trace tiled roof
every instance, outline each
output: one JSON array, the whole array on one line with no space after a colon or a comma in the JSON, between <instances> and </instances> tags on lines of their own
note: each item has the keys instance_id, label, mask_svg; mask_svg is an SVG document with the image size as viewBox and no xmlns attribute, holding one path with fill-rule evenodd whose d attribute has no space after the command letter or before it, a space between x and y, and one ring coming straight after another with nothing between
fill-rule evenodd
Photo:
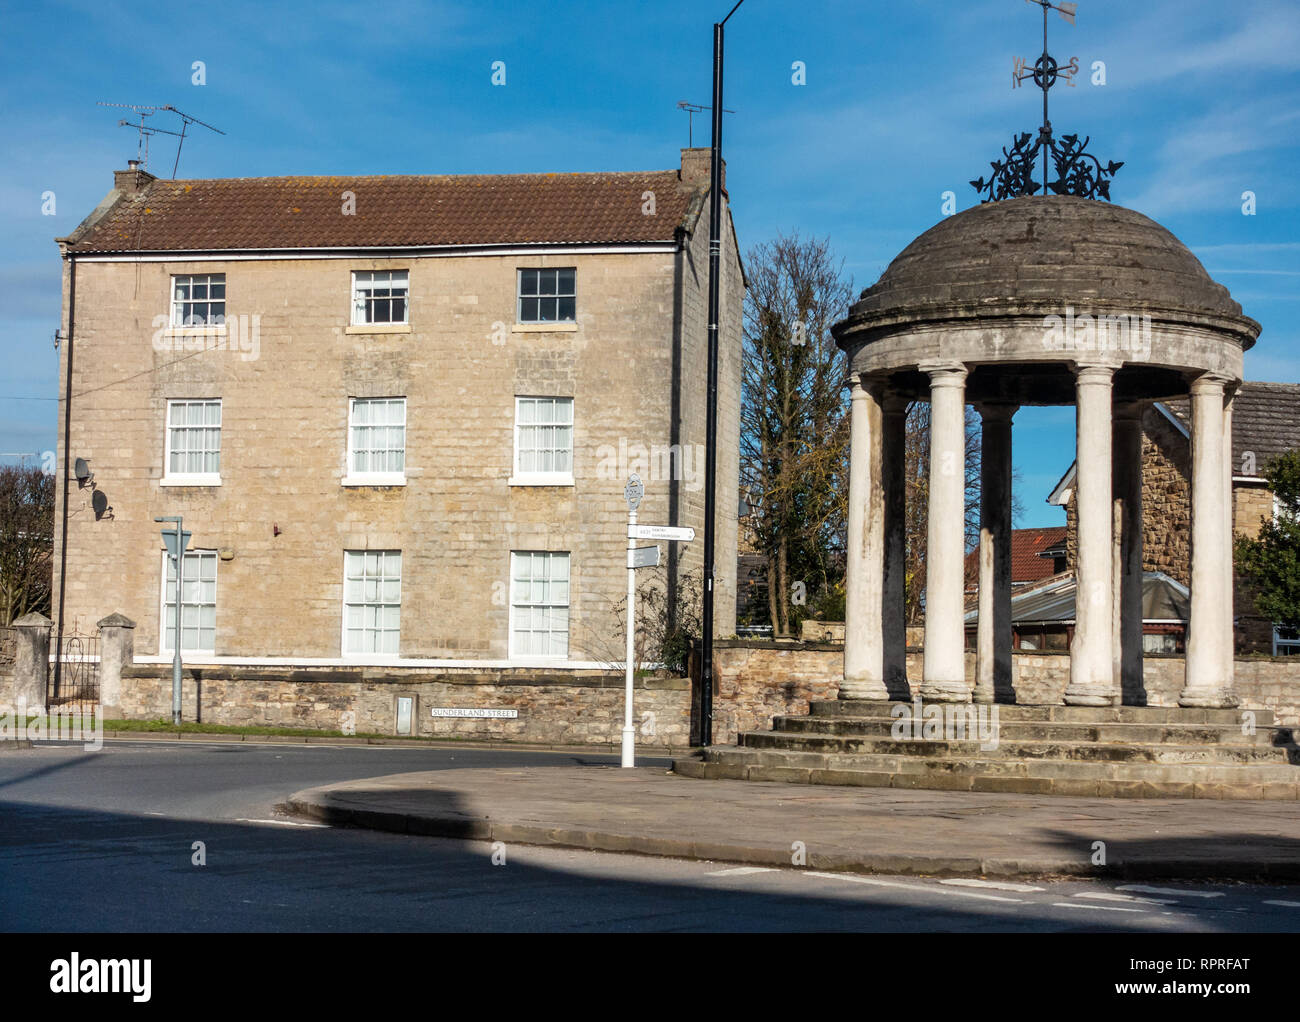
<instances>
[{"instance_id":1,"label":"tiled roof","mask_svg":"<svg viewBox=\"0 0 1300 1022\"><path fill-rule=\"evenodd\" d=\"M648 172L427 176L294 177L179 180L154 180L143 174L138 194L123 193L98 219L86 222L72 237L75 252L218 251L317 248L364 248L557 243L625 243L672 242L678 226L691 227L702 206L706 188L682 184L678 170ZM345 191L355 196L355 214L344 214ZM647 192L654 192L654 216L643 213Z\"/></svg>"},{"instance_id":2,"label":"tiled roof","mask_svg":"<svg viewBox=\"0 0 1300 1022\"><path fill-rule=\"evenodd\" d=\"M1232 403L1233 469L1235 474L1242 475L1246 452L1253 452L1257 475L1263 475L1270 460L1283 452L1300 447L1300 384L1248 381L1241 385ZM1161 402L1186 428L1190 428L1189 402L1185 398Z\"/></svg>"},{"instance_id":3,"label":"tiled roof","mask_svg":"<svg viewBox=\"0 0 1300 1022\"><path fill-rule=\"evenodd\" d=\"M1012 531L1011 558L1011 579L1013 583L1035 582L1054 575L1052 558L1041 556L1044 551L1065 542L1067 534L1066 526L1018 529ZM978 550L974 550L966 556L966 578L971 585L978 584Z\"/></svg>"}]
</instances>

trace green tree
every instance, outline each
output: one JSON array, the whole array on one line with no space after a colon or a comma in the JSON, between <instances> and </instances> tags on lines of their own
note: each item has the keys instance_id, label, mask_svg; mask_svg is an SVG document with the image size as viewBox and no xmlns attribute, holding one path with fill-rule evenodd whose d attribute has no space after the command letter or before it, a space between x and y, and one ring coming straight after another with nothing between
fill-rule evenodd
<instances>
[{"instance_id":1,"label":"green tree","mask_svg":"<svg viewBox=\"0 0 1300 1022\"><path fill-rule=\"evenodd\" d=\"M1255 604L1261 614L1287 629L1300 629L1300 448L1281 455L1270 464L1265 474L1276 500L1276 513L1271 520L1264 520L1257 538L1238 537L1235 544L1236 562L1241 574L1256 590Z\"/></svg>"}]
</instances>

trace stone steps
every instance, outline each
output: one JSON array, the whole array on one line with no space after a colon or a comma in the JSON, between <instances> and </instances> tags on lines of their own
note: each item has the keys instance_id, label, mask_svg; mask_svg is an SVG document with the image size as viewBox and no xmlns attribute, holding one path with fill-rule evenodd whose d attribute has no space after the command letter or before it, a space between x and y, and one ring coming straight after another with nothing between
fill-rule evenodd
<instances>
[{"instance_id":1,"label":"stone steps","mask_svg":"<svg viewBox=\"0 0 1300 1022\"><path fill-rule=\"evenodd\" d=\"M1213 724L1242 726L1244 713L1251 712L1256 727L1273 726L1274 718L1272 711L1255 709L1224 709L1142 706L1086 707L1082 706L997 704L1002 723L1026 721L1066 723ZM879 700L817 700L810 703L810 715L816 717L891 718L891 710L898 706L914 706L911 702ZM927 706L943 705L927 703Z\"/></svg>"},{"instance_id":2,"label":"stone steps","mask_svg":"<svg viewBox=\"0 0 1300 1022\"><path fill-rule=\"evenodd\" d=\"M1253 799L1300 799L1300 768L1286 764L1158 763L1109 762L1045 759L997 759L926 757L900 754L828 753L712 746L704 751L704 759L676 760L674 770L684 776L777 782L1101 797Z\"/></svg>"},{"instance_id":3,"label":"stone steps","mask_svg":"<svg viewBox=\"0 0 1300 1022\"><path fill-rule=\"evenodd\" d=\"M1284 765L1300 761L1300 753L1292 746L1278 746L1265 743L1211 744L1129 743L1085 741L1040 741L1010 740L1002 734L995 746L986 749L978 739L955 740L894 739L888 736L807 734L781 731L741 733L737 744L744 749L760 749L847 755L890 755L898 757L958 757L968 759L1001 760L1017 759L1098 762L1197 763L1229 765L1245 764Z\"/></svg>"},{"instance_id":4,"label":"stone steps","mask_svg":"<svg viewBox=\"0 0 1300 1022\"><path fill-rule=\"evenodd\" d=\"M915 737L915 703L859 700L813 701L807 717L776 716L772 731L741 733L735 746L706 748L701 759L678 761L673 768L686 776L805 783L1107 797L1254 799L1300 799L1300 750L1292 728L1275 725L1272 712L1259 710L1121 706L1101 707L999 705L994 746L982 749L977 728L981 712L987 729L992 707L945 707L944 737L924 737L925 716L920 715L921 737ZM966 732L951 730L950 709L963 709ZM907 730L895 738L900 723Z\"/></svg>"},{"instance_id":5,"label":"stone steps","mask_svg":"<svg viewBox=\"0 0 1300 1022\"><path fill-rule=\"evenodd\" d=\"M1243 734L1240 724L1097 723L1008 720L999 713L997 734L1002 741L1081 741L1103 743L1169 743L1182 745L1211 744L1242 746L1287 744L1294 740L1292 729L1273 726L1258 726L1253 734ZM828 716L774 717L773 731L795 734L814 734L831 736L880 737L892 736L900 723L899 718ZM902 719L907 736L923 732L924 721L914 728L911 717Z\"/></svg>"}]
</instances>

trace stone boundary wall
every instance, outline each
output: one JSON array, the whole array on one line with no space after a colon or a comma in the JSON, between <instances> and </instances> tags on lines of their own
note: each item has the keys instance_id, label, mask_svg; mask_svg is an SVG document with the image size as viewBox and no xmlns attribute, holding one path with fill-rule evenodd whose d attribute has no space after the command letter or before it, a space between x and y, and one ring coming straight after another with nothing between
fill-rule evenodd
<instances>
[{"instance_id":1,"label":"stone boundary wall","mask_svg":"<svg viewBox=\"0 0 1300 1022\"><path fill-rule=\"evenodd\" d=\"M733 743L737 732L770 729L773 715L800 715L807 712L809 699L836 699L843 668L843 647L839 643L756 640L734 640L715 643L715 743ZM1279 724L1300 726L1300 657L1259 657L1236 658L1234 688L1243 708L1272 710ZM1020 704L1060 704L1069 679L1070 658L1066 652L1014 651L1012 684ZM1175 706L1184 681L1185 662L1181 656L1162 655L1144 657L1144 679L1148 705ZM922 650L912 646L907 653L907 668L914 694L922 672ZM966 653L967 679L974 685L975 654ZM692 678L699 683L698 657L692 660Z\"/></svg>"},{"instance_id":2,"label":"stone boundary wall","mask_svg":"<svg viewBox=\"0 0 1300 1022\"><path fill-rule=\"evenodd\" d=\"M0 626L0 685L6 689L11 684L16 656L17 637L15 632L10 626Z\"/></svg>"},{"instance_id":3,"label":"stone boundary wall","mask_svg":"<svg viewBox=\"0 0 1300 1022\"><path fill-rule=\"evenodd\" d=\"M620 740L623 721L624 675L598 672L562 673L516 670L457 670L385 668L307 668L200 667L184 670L182 686L183 719L208 723L345 730L350 726L358 733L396 734L397 697L413 698L412 733L421 736L553 744L617 744ZM639 749L685 748L690 738L690 681L679 676L638 677L633 701ZM172 680L169 665L133 665L122 669L121 712L126 719L170 718ZM429 711L435 707L518 710L518 718L433 718Z\"/></svg>"}]
</instances>

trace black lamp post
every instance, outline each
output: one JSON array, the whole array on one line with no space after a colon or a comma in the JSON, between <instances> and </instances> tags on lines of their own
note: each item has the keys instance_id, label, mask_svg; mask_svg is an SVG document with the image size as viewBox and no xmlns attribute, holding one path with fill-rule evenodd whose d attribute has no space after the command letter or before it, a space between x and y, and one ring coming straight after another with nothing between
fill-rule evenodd
<instances>
[{"instance_id":1,"label":"black lamp post","mask_svg":"<svg viewBox=\"0 0 1300 1022\"><path fill-rule=\"evenodd\" d=\"M712 143L711 152L708 323L707 419L706 434L705 509L703 565L704 583L702 614L701 714L701 745L712 744L713 724L713 633L715 573L716 462L721 236L721 147L723 104L723 51L724 25L745 0L738 0L726 17L713 27Z\"/></svg>"}]
</instances>

